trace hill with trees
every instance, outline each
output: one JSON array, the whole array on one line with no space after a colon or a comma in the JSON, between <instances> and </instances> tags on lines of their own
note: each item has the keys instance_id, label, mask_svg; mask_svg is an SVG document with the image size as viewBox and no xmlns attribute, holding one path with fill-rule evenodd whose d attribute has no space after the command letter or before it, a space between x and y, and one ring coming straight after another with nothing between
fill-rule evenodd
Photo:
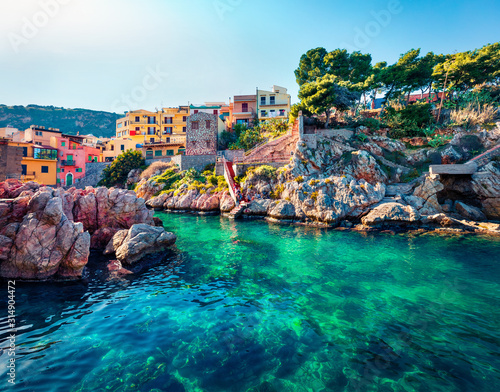
<instances>
[{"instance_id":1,"label":"hill with trees","mask_svg":"<svg viewBox=\"0 0 500 392\"><path fill-rule=\"evenodd\" d=\"M12 106L0 105L0 128L10 126L23 130L27 129L31 125L35 125L56 128L67 134L92 134L95 136L110 137L115 135L116 125L116 120L124 115L108 112L83 109L68 109L60 107L31 105L25 106Z\"/></svg>"}]
</instances>

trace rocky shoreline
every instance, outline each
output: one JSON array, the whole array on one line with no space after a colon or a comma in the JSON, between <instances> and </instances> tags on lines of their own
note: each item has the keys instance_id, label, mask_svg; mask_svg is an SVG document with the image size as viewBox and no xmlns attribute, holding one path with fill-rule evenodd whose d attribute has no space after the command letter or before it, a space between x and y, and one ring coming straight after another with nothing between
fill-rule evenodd
<instances>
[{"instance_id":1,"label":"rocky shoreline","mask_svg":"<svg viewBox=\"0 0 500 392\"><path fill-rule=\"evenodd\" d=\"M175 243L176 238L174 234L166 232L158 221L146 207L143 199L137 197L134 192L111 188L95 188L88 187L84 190L70 189L68 191L41 186L34 182L22 183L17 180L8 180L0 184L0 277L12 279L35 280L46 280L51 279L64 280L81 278L84 268L88 262L90 249L106 250L106 254L116 257L114 265L120 264L119 270L127 271L121 265L132 265L149 253L163 250Z\"/></svg>"},{"instance_id":2,"label":"rocky shoreline","mask_svg":"<svg viewBox=\"0 0 500 392\"><path fill-rule=\"evenodd\" d=\"M449 146L438 149L425 148L409 150L399 141L383 136L369 136L365 138L320 137L313 147L300 139L289 164L278 170L264 166L249 170L241 182L242 193L251 201L243 208L238 209L228 192L216 192L211 187L199 189L184 184L175 190L164 191L161 183L155 182L155 177L140 181L137 188L138 195L147 199L146 206L157 211L220 214L233 218L256 219L318 227L348 229L360 231L387 230L394 231L423 230L443 232L462 232L500 235L500 164L497 160L487 163L474 174L467 176L445 176L425 174L405 183L400 181L412 167L433 156L444 160L452 150L463 159L472 157L464 140L470 141L471 135L457 133ZM499 141L498 130L482 136L473 135L474 143L490 147ZM388 157L397 157L397 163L389 161Z\"/></svg>"}]
</instances>

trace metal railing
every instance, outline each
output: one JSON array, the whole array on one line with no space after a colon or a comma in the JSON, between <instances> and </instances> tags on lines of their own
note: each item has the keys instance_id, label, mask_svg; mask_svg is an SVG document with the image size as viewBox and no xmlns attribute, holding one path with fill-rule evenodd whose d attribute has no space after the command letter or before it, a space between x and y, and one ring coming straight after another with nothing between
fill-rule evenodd
<instances>
[{"instance_id":1,"label":"metal railing","mask_svg":"<svg viewBox=\"0 0 500 392\"><path fill-rule=\"evenodd\" d=\"M75 166L76 164L74 160L61 160L60 162L61 166Z\"/></svg>"}]
</instances>

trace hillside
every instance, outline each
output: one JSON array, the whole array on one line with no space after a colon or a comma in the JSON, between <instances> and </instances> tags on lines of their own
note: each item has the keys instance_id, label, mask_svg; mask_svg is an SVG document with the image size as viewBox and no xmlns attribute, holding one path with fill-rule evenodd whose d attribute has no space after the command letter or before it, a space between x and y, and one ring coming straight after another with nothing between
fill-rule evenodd
<instances>
[{"instance_id":1,"label":"hillside","mask_svg":"<svg viewBox=\"0 0 500 392\"><path fill-rule=\"evenodd\" d=\"M31 125L36 125L57 128L65 133L72 134L92 134L96 136L110 137L115 135L116 120L124 115L109 112L88 110L84 109L68 109L59 107L31 105L25 106L12 106L0 105L0 128L10 126L23 130L27 128Z\"/></svg>"}]
</instances>

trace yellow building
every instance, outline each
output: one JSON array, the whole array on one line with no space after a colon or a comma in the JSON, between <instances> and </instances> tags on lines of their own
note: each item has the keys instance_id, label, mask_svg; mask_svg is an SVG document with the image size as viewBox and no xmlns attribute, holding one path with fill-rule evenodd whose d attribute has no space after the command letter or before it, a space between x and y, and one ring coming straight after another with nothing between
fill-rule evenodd
<instances>
[{"instance_id":1,"label":"yellow building","mask_svg":"<svg viewBox=\"0 0 500 392\"><path fill-rule=\"evenodd\" d=\"M40 146L25 142L8 142L9 146L19 147L23 149L22 159L21 162L22 170L21 181L35 181L44 185L55 186L57 183L57 149L44 146Z\"/></svg>"},{"instance_id":2,"label":"yellow building","mask_svg":"<svg viewBox=\"0 0 500 392\"><path fill-rule=\"evenodd\" d=\"M172 144L172 149L183 151L185 148L185 144L187 125L187 118L190 114L190 108L187 106L180 106L177 108L164 108L160 111L154 112L143 110L139 110L128 112L125 117L116 121L116 138L108 142L106 149L103 153L103 158L108 160L113 159L124 151L129 149L136 150L141 150L144 144L148 144L161 143L165 145ZM182 142L179 148L180 141Z\"/></svg>"},{"instance_id":3,"label":"yellow building","mask_svg":"<svg viewBox=\"0 0 500 392\"><path fill-rule=\"evenodd\" d=\"M286 88L274 85L271 91L257 89L257 113L260 121L265 121L271 119L288 119L291 107L291 97L287 92Z\"/></svg>"}]
</instances>

